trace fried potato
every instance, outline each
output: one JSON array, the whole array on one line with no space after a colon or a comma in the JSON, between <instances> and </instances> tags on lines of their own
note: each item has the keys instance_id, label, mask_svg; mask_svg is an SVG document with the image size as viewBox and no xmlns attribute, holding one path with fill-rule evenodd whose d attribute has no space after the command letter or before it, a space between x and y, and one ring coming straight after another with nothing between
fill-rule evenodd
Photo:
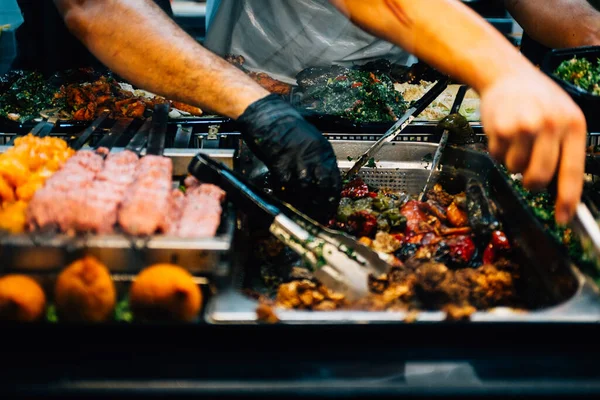
<instances>
[{"instance_id":1,"label":"fried potato","mask_svg":"<svg viewBox=\"0 0 600 400\"><path fill-rule=\"evenodd\" d=\"M86 322L103 322L112 318L116 302L116 290L108 269L95 258L91 256L87 256L74 262L61 272L56 282L55 289L55 302L59 318L69 321Z\"/></svg>"},{"instance_id":2,"label":"fried potato","mask_svg":"<svg viewBox=\"0 0 600 400\"><path fill-rule=\"evenodd\" d=\"M191 322L197 317L201 309L202 295L191 274L179 266L168 264L157 264L142 271L136 278L130 289L130 304L135 319L142 320Z\"/></svg>"},{"instance_id":3,"label":"fried potato","mask_svg":"<svg viewBox=\"0 0 600 400\"><path fill-rule=\"evenodd\" d=\"M46 298L44 292L38 283L32 278L22 275L8 275L0 279L0 320L8 321L31 322L39 320L44 314L46 302Z\"/></svg>"}]
</instances>

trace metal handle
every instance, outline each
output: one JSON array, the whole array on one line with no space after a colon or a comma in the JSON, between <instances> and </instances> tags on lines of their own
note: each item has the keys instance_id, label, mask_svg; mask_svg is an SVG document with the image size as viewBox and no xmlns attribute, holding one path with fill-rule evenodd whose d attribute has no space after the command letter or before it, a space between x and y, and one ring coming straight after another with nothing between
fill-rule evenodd
<instances>
[{"instance_id":1,"label":"metal handle","mask_svg":"<svg viewBox=\"0 0 600 400\"><path fill-rule=\"evenodd\" d=\"M90 137L102 123L110 113L108 110L105 110L96 120L83 131L81 133L78 138L71 146L74 150L79 150L86 144Z\"/></svg>"},{"instance_id":2,"label":"metal handle","mask_svg":"<svg viewBox=\"0 0 600 400\"><path fill-rule=\"evenodd\" d=\"M252 187L250 183L227 168L204 154L197 154L189 165L188 170L191 174L201 181L218 185L226 191L229 199L244 211L251 215L258 214L264 221L270 225L281 212L279 209L262 198L257 194L258 190Z\"/></svg>"},{"instance_id":3,"label":"metal handle","mask_svg":"<svg viewBox=\"0 0 600 400\"><path fill-rule=\"evenodd\" d=\"M152 127L148 139L148 145L146 154L155 155L161 155L164 153L166 134L168 121L169 103L160 103L155 105L152 120Z\"/></svg>"}]
</instances>

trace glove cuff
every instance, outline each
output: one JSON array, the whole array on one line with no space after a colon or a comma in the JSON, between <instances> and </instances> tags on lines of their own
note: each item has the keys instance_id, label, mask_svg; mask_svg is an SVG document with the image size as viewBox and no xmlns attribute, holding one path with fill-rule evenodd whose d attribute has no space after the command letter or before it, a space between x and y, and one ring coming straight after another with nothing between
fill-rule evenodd
<instances>
[{"instance_id":1,"label":"glove cuff","mask_svg":"<svg viewBox=\"0 0 600 400\"><path fill-rule=\"evenodd\" d=\"M275 94L271 94L258 100L250 105L238 119L237 121L242 124L243 129L248 131L261 130L275 122L288 118L302 118L299 112L294 108L279 95Z\"/></svg>"}]
</instances>

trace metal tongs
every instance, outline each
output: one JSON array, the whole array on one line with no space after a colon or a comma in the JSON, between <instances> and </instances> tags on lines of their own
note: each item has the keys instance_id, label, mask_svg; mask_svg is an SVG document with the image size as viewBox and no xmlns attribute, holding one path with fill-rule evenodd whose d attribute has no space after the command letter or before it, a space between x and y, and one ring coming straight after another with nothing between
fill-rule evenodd
<instances>
[{"instance_id":1,"label":"metal tongs","mask_svg":"<svg viewBox=\"0 0 600 400\"><path fill-rule=\"evenodd\" d=\"M436 151L433 158L429 175L425 185L420 194L417 201L423 201L431 183L431 180L435 171L439 166L445 148L448 142L450 133L449 129L445 129L442 134L440 142ZM464 99L467 89L468 89L466 85L461 85L458 91L450 112L450 116L451 115L458 113Z\"/></svg>"},{"instance_id":2,"label":"metal tongs","mask_svg":"<svg viewBox=\"0 0 600 400\"><path fill-rule=\"evenodd\" d=\"M386 272L389 266L377 253L347 236L324 227L290 206L256 188L243 177L207 156L199 153L189 165L189 172L199 180L219 185L227 192L229 199L241 209L254 216L259 216L270 225L269 230L275 237L295 251L312 267L314 275L329 288L345 295L350 301L369 295L368 280L370 273L378 276Z\"/></svg>"},{"instance_id":3,"label":"metal tongs","mask_svg":"<svg viewBox=\"0 0 600 400\"><path fill-rule=\"evenodd\" d=\"M449 84L449 77L444 77L436 82L436 84L429 90L405 112L401 118L378 140L368 149L344 175L344 181L357 174L363 166L367 164L381 148L383 145L392 141L422 112L440 95L442 94Z\"/></svg>"}]
</instances>

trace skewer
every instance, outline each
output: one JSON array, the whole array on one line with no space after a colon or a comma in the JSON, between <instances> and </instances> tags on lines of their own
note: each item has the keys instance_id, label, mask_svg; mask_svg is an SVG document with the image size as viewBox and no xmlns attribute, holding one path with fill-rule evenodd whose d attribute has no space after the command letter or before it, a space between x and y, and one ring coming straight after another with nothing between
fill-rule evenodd
<instances>
[{"instance_id":1,"label":"skewer","mask_svg":"<svg viewBox=\"0 0 600 400\"><path fill-rule=\"evenodd\" d=\"M125 149L134 153L140 156L142 151L148 142L148 138L150 130L152 126L152 117L146 119L142 126L140 128L135 135L134 135L126 146Z\"/></svg>"},{"instance_id":2,"label":"skewer","mask_svg":"<svg viewBox=\"0 0 600 400\"><path fill-rule=\"evenodd\" d=\"M166 103L155 104L152 121L152 127L149 134L146 154L151 155L163 155L165 146L168 120L169 104Z\"/></svg>"},{"instance_id":3,"label":"skewer","mask_svg":"<svg viewBox=\"0 0 600 400\"><path fill-rule=\"evenodd\" d=\"M169 103L155 104L152 118L147 120L127 146L126 149L140 156L143 146L147 141L146 155L162 156L164 152L166 137L169 107ZM152 239L152 235L136 236L123 231L123 234L130 243L130 247L135 251L140 251L147 247L148 242Z\"/></svg>"},{"instance_id":4,"label":"skewer","mask_svg":"<svg viewBox=\"0 0 600 400\"><path fill-rule=\"evenodd\" d=\"M90 137L102 123L110 113L107 109L100 114L96 120L83 131L81 133L78 138L71 146L74 150L80 150L86 144Z\"/></svg>"},{"instance_id":5,"label":"skewer","mask_svg":"<svg viewBox=\"0 0 600 400\"><path fill-rule=\"evenodd\" d=\"M109 152L117 141L127 130L133 121L133 118L119 119L112 127L109 133L102 138L96 147L96 151L98 151L102 148L108 149ZM102 154L104 158L107 156L108 152L106 153L103 152Z\"/></svg>"}]
</instances>

